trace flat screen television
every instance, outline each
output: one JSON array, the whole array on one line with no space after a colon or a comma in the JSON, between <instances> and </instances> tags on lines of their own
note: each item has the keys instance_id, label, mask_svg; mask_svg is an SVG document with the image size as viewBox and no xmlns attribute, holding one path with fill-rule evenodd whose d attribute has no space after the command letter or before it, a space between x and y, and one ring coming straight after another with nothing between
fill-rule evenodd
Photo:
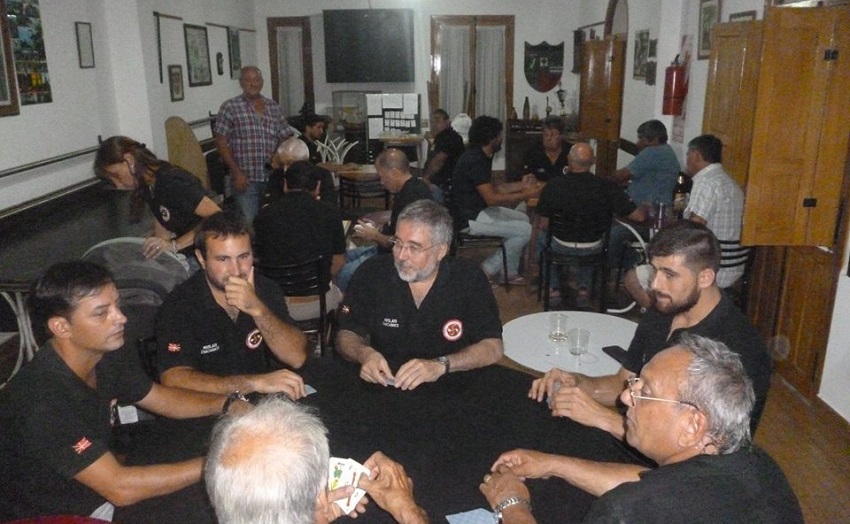
<instances>
[{"instance_id":1,"label":"flat screen television","mask_svg":"<svg viewBox=\"0 0 850 524\"><path fill-rule=\"evenodd\" d=\"M412 9L344 9L344 10L323 10L326 71L326 82L333 83L376 82L414 82L414 41Z\"/></svg>"}]
</instances>

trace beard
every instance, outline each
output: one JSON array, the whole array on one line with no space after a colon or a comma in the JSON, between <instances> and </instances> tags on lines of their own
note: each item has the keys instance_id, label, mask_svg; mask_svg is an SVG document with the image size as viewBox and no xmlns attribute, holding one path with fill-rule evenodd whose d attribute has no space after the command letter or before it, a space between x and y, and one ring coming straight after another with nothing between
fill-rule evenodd
<instances>
[{"instance_id":1,"label":"beard","mask_svg":"<svg viewBox=\"0 0 850 524\"><path fill-rule=\"evenodd\" d=\"M408 283L414 283L426 280L434 273L437 267L437 263L430 263L421 269L417 269L411 266L408 262L396 260L394 262L396 270L400 279Z\"/></svg>"},{"instance_id":2,"label":"beard","mask_svg":"<svg viewBox=\"0 0 850 524\"><path fill-rule=\"evenodd\" d=\"M670 315L676 315L690 311L699 301L701 294L699 287L695 287L685 299L679 302L673 301L669 295L664 294L654 293L655 297L655 307L659 312ZM657 300L660 296L670 301L665 303L661 303Z\"/></svg>"}]
</instances>

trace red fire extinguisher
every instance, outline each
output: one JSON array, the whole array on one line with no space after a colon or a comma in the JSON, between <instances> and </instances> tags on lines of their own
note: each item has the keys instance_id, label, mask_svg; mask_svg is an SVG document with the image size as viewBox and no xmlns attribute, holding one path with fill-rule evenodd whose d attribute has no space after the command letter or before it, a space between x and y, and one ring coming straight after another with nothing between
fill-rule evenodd
<instances>
[{"instance_id":1,"label":"red fire extinguisher","mask_svg":"<svg viewBox=\"0 0 850 524\"><path fill-rule=\"evenodd\" d=\"M680 55L676 55L675 59L665 71L664 95L663 99L662 114L667 115L681 115L683 110L684 100L688 91L685 66L678 61Z\"/></svg>"}]
</instances>

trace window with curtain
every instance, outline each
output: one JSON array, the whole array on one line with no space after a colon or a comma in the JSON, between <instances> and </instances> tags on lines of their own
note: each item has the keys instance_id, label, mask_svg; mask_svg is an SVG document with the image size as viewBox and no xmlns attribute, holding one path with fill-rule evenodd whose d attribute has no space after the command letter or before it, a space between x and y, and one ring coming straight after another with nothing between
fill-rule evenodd
<instances>
[{"instance_id":1,"label":"window with curtain","mask_svg":"<svg viewBox=\"0 0 850 524\"><path fill-rule=\"evenodd\" d=\"M282 106L287 117L298 114L305 102L314 104L310 22L308 17L267 18L271 71L272 97Z\"/></svg>"},{"instance_id":2,"label":"window with curtain","mask_svg":"<svg viewBox=\"0 0 850 524\"><path fill-rule=\"evenodd\" d=\"M514 16L432 16L431 24L432 79L429 88L429 104L432 110L441 107L453 117L459 113L466 113L473 117L486 114L504 121L513 97L513 50Z\"/></svg>"}]
</instances>

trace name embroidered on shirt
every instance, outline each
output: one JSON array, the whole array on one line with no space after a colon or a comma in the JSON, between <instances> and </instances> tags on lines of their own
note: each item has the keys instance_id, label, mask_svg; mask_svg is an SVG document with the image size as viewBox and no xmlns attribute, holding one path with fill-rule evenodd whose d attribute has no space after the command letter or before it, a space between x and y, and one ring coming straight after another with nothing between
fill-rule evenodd
<instances>
[{"instance_id":1,"label":"name embroidered on shirt","mask_svg":"<svg viewBox=\"0 0 850 524\"><path fill-rule=\"evenodd\" d=\"M381 324L385 327L398 328L399 326L399 321L395 318L384 318Z\"/></svg>"},{"instance_id":2,"label":"name embroidered on shirt","mask_svg":"<svg viewBox=\"0 0 850 524\"><path fill-rule=\"evenodd\" d=\"M73 445L73 450L79 455L81 454L93 444L84 436L80 441Z\"/></svg>"},{"instance_id":3,"label":"name embroidered on shirt","mask_svg":"<svg viewBox=\"0 0 850 524\"><path fill-rule=\"evenodd\" d=\"M218 343L212 343L214 344L210 344L204 345L201 349L200 354L206 354L214 352L219 350L221 348L220 347Z\"/></svg>"}]
</instances>

